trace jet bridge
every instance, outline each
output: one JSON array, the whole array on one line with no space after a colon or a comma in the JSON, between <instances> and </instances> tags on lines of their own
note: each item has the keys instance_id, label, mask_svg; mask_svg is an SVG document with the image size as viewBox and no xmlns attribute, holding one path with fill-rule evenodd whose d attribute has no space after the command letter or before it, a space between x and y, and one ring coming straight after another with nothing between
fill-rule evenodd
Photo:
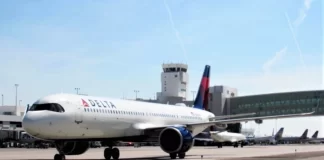
<instances>
[{"instance_id":1,"label":"jet bridge","mask_svg":"<svg viewBox=\"0 0 324 160\"><path fill-rule=\"evenodd\" d=\"M296 114L300 113L316 111L314 115L320 116L324 114L324 90L316 90L312 91L305 91L295 92L277 93L267 94L246 96L236 97L227 98L225 104L223 111L223 114L227 115L228 114L238 114L254 112L258 114L252 116L267 116L287 114Z\"/></svg>"}]
</instances>

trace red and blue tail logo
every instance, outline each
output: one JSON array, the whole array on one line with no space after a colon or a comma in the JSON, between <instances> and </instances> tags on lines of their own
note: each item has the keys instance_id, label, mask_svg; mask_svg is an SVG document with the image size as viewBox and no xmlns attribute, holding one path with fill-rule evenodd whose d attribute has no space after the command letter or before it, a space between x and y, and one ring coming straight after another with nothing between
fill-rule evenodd
<instances>
[{"instance_id":1,"label":"red and blue tail logo","mask_svg":"<svg viewBox=\"0 0 324 160\"><path fill-rule=\"evenodd\" d=\"M84 100L82 99L81 98L82 102L82 105L85 107L89 107L88 103Z\"/></svg>"},{"instance_id":2,"label":"red and blue tail logo","mask_svg":"<svg viewBox=\"0 0 324 160\"><path fill-rule=\"evenodd\" d=\"M196 98L194 102L194 108L201 109L209 110L208 109L208 104L209 88L210 70L210 66L208 65L206 65L204 71L201 81L200 86L199 84L199 89L198 89Z\"/></svg>"}]
</instances>

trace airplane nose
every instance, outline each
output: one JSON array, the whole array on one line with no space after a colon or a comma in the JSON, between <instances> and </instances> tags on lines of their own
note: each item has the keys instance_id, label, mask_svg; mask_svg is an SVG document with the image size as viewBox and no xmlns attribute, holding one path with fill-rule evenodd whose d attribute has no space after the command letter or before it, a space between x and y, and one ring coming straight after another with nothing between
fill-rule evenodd
<instances>
[{"instance_id":1,"label":"airplane nose","mask_svg":"<svg viewBox=\"0 0 324 160\"><path fill-rule=\"evenodd\" d=\"M40 129L39 127L43 121L44 117L44 114L33 112L30 112L26 113L22 121L22 126L26 132L33 135L37 135L39 133Z\"/></svg>"}]
</instances>

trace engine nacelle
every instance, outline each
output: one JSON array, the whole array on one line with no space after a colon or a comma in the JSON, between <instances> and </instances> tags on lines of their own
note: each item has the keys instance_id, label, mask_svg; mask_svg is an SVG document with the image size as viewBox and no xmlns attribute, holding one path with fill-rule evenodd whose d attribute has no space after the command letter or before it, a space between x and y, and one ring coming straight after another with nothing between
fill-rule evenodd
<instances>
[{"instance_id":1,"label":"engine nacelle","mask_svg":"<svg viewBox=\"0 0 324 160\"><path fill-rule=\"evenodd\" d=\"M56 143L56 148L59 153L63 153L65 155L79 155L84 153L89 149L90 145L90 143L86 141L82 141L76 142L70 141L72 142L62 142Z\"/></svg>"},{"instance_id":2,"label":"engine nacelle","mask_svg":"<svg viewBox=\"0 0 324 160\"><path fill-rule=\"evenodd\" d=\"M218 130L222 130L227 128L229 126L226 124L216 124L215 126Z\"/></svg>"},{"instance_id":3,"label":"engine nacelle","mask_svg":"<svg viewBox=\"0 0 324 160\"><path fill-rule=\"evenodd\" d=\"M263 122L263 120L261 119L257 119L256 118L255 123L260 124L264 123Z\"/></svg>"},{"instance_id":4,"label":"engine nacelle","mask_svg":"<svg viewBox=\"0 0 324 160\"><path fill-rule=\"evenodd\" d=\"M171 153L186 152L193 146L194 140L192 134L186 128L180 127L167 127L160 132L159 138L159 142L161 149L167 153Z\"/></svg>"}]
</instances>

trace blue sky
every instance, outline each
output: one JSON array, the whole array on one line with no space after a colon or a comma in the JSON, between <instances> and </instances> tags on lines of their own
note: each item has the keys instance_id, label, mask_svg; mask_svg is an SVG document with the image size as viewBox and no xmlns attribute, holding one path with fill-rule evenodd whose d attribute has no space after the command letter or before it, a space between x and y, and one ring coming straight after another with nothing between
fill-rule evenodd
<instances>
[{"instance_id":1,"label":"blue sky","mask_svg":"<svg viewBox=\"0 0 324 160\"><path fill-rule=\"evenodd\" d=\"M90 95L120 97L124 94L128 98L135 98L134 89L140 90L139 96L145 98L153 98L155 92L160 91L160 82L161 64L165 62L181 62L189 64L190 83L189 90L196 90L205 64L210 64L212 68L211 85L227 85L238 88L240 95L287 91L292 90L322 89L323 76L322 5L320 0L270 0L260 1L256 0L216 1L211 0L199 1L180 0L174 1L169 0L163 1L142 0L140 4L136 0L122 1L68 1L59 0L55 1L0 1L0 55L1 59L0 68L0 92L4 94L5 104L15 104L15 94L14 84L19 82L19 97L24 105L32 103L37 99L48 94L60 92L75 93L74 87L81 88L80 92ZM188 98L192 97L189 92Z\"/></svg>"}]
</instances>

